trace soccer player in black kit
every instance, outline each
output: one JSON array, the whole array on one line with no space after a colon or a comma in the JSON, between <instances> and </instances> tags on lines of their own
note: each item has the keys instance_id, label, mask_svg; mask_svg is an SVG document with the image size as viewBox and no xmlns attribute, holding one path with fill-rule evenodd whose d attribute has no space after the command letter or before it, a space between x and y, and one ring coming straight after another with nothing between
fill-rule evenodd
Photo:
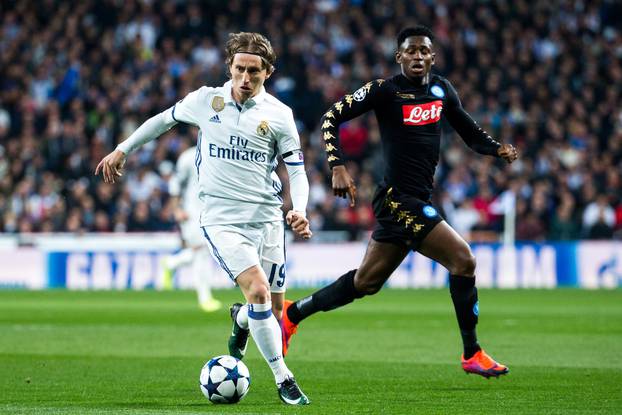
<instances>
[{"instance_id":1,"label":"soccer player in black kit","mask_svg":"<svg viewBox=\"0 0 622 415\"><path fill-rule=\"evenodd\" d=\"M377 222L360 268L347 272L331 284L294 303L286 302L282 320L284 355L299 322L318 311L330 311L365 296L376 294L411 250L415 250L441 264L449 270L449 288L463 342L462 368L468 373L475 373L488 378L508 373L508 368L496 362L482 350L478 343L475 328L478 321L478 297L475 285L475 259L467 242L444 221L430 201L433 185L433 177L438 160L442 118L446 119L470 148L481 154L498 157L511 164L518 156L516 149L510 144L501 144L486 134L462 107L456 92L448 80L431 73L435 55L432 49L433 33L424 25L403 29L397 37L396 61L401 67L401 73L389 79L372 81L333 105L322 118L321 130L332 175L332 185L335 196L350 197L352 207L355 202L356 189L352 178L344 167L338 136L338 125L371 110L375 111L381 134L385 165L384 181L377 190L372 204Z\"/></svg>"}]
</instances>

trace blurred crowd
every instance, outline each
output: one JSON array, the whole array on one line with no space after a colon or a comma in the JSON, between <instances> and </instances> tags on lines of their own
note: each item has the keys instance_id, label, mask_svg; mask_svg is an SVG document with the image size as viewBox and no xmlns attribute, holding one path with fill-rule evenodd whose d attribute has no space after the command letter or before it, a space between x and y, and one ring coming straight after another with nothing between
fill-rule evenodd
<instances>
[{"instance_id":1,"label":"blurred crowd","mask_svg":"<svg viewBox=\"0 0 622 415\"><path fill-rule=\"evenodd\" d=\"M622 3L615 1L448 1L353 0L277 1L28 0L0 2L0 231L10 233L35 232L108 232L172 230L176 228L167 186L178 154L195 143L197 130L180 125L130 156L123 181L109 186L93 175L97 162L146 120L202 85L219 86L227 80L222 47L231 31L260 31L270 39L278 56L275 73L267 83L268 91L293 108L303 143L310 185L309 216L314 230L340 230L351 239L364 238L374 223L370 202L383 170L377 123L372 113L343 125L339 133L350 171L358 185L358 199L355 209L331 194L330 176L317 126L322 113L336 100L370 80L392 76L400 70L394 61L397 32L406 25L425 24L435 31L436 72L448 78L456 88L466 109L495 139L516 145L522 157L511 165L472 152L450 128L445 125L434 200L446 218L465 237L496 240L503 228L504 201L515 195L516 239L525 240L607 239L622 236Z\"/></svg>"}]
</instances>

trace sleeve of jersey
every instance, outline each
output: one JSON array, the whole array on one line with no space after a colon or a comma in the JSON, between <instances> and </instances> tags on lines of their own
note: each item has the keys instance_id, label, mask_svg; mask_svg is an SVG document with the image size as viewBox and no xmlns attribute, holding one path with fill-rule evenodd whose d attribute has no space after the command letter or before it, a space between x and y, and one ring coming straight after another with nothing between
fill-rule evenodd
<instances>
[{"instance_id":1,"label":"sleeve of jersey","mask_svg":"<svg viewBox=\"0 0 622 415\"><path fill-rule=\"evenodd\" d=\"M309 184L304 165L302 161L302 152L299 150L284 158L284 160L288 174L290 183L290 195L292 200L293 210L306 213L306 209L308 201L309 191Z\"/></svg>"},{"instance_id":2,"label":"sleeve of jersey","mask_svg":"<svg viewBox=\"0 0 622 415\"><path fill-rule=\"evenodd\" d=\"M498 156L497 151L501 144L495 140L485 132L469 114L463 108L457 93L451 84L447 81L447 98L446 100L447 106L444 113L451 125L469 147L480 154Z\"/></svg>"},{"instance_id":3,"label":"sleeve of jersey","mask_svg":"<svg viewBox=\"0 0 622 415\"><path fill-rule=\"evenodd\" d=\"M198 126L198 118L197 113L209 90L206 86L192 92L178 102L172 107L152 117L146 121L133 133L125 140L116 147L127 155L146 143L155 139L178 123L181 122L193 125Z\"/></svg>"},{"instance_id":4,"label":"sleeve of jersey","mask_svg":"<svg viewBox=\"0 0 622 415\"><path fill-rule=\"evenodd\" d=\"M179 123L180 122L192 125L199 127L199 117L201 112L205 107L208 91L212 89L204 86L190 93L172 107L171 115L174 120Z\"/></svg>"},{"instance_id":5,"label":"sleeve of jersey","mask_svg":"<svg viewBox=\"0 0 622 415\"><path fill-rule=\"evenodd\" d=\"M180 181L176 174L171 177L169 181L168 186L169 195L172 197L180 197L181 193L181 186Z\"/></svg>"},{"instance_id":6,"label":"sleeve of jersey","mask_svg":"<svg viewBox=\"0 0 622 415\"><path fill-rule=\"evenodd\" d=\"M380 79L369 82L351 94L345 95L342 99L331 106L321 119L321 135L325 148L328 163L331 169L336 166L344 164L343 156L339 141L339 128L340 124L363 114L374 108L380 101L382 86L385 80Z\"/></svg>"},{"instance_id":7,"label":"sleeve of jersey","mask_svg":"<svg viewBox=\"0 0 622 415\"><path fill-rule=\"evenodd\" d=\"M290 182L290 195L292 200L293 210L301 212L306 212L306 208L308 201L309 189L309 185L305 170L303 153L301 149L300 139L298 134L293 115L290 111L287 117L283 132L278 143L282 158L287 170Z\"/></svg>"},{"instance_id":8,"label":"sleeve of jersey","mask_svg":"<svg viewBox=\"0 0 622 415\"><path fill-rule=\"evenodd\" d=\"M171 109L170 107L169 109L150 118L146 121L125 140L117 146L117 149L126 154L130 153L141 146L153 140L171 128L177 123L170 115Z\"/></svg>"}]
</instances>

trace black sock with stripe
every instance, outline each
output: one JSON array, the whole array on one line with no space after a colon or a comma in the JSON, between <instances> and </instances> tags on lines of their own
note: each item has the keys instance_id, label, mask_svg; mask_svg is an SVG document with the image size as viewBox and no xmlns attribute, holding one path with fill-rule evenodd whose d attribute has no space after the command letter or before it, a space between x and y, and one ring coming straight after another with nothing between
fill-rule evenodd
<instances>
[{"instance_id":1,"label":"black sock with stripe","mask_svg":"<svg viewBox=\"0 0 622 415\"><path fill-rule=\"evenodd\" d=\"M464 358L468 359L481 349L477 341L476 328L479 313L477 288L475 286L475 277L469 277L454 275L450 275L449 280L449 285L451 297L453 302L460 330L464 348Z\"/></svg>"},{"instance_id":2,"label":"black sock with stripe","mask_svg":"<svg viewBox=\"0 0 622 415\"><path fill-rule=\"evenodd\" d=\"M350 303L355 299L364 296L357 292L354 286L354 276L357 270L351 270L329 285L317 291L309 296L297 301L288 308L287 313L289 319L292 323L297 324L304 319L313 314L319 311L329 311Z\"/></svg>"}]
</instances>

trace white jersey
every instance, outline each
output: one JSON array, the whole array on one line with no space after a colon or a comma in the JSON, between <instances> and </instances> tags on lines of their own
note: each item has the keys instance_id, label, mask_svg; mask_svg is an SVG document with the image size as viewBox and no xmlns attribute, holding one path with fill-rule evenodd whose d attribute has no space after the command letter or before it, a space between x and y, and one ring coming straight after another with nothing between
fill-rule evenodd
<instances>
[{"instance_id":1,"label":"white jersey","mask_svg":"<svg viewBox=\"0 0 622 415\"><path fill-rule=\"evenodd\" d=\"M174 176L171 179L169 186L169 193L173 196L179 196L181 200L181 207L192 218L198 218L202 210L202 204L199 198L199 187L197 170L195 162L197 147L191 147L183 152L179 157L176 164Z\"/></svg>"},{"instance_id":2,"label":"white jersey","mask_svg":"<svg viewBox=\"0 0 622 415\"><path fill-rule=\"evenodd\" d=\"M275 172L277 164L277 155L286 155L300 149L300 141L291 109L266 92L263 87L259 94L249 99L240 107L231 96L231 81L219 88L203 87L190 93L167 112L176 121L198 126L200 130L194 163L199 175L199 196L203 203L201 226L221 224L264 222L282 220L282 200L279 194L283 186Z\"/></svg>"}]
</instances>

